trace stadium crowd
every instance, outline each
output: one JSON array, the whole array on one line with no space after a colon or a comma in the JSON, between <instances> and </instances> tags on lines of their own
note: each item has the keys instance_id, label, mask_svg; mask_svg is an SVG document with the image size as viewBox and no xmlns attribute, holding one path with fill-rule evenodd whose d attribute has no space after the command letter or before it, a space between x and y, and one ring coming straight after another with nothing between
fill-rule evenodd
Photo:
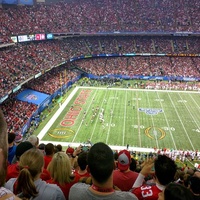
<instances>
[{"instance_id":1,"label":"stadium crowd","mask_svg":"<svg viewBox=\"0 0 200 200\"><path fill-rule=\"evenodd\" d=\"M136 0L138 1L125 0L114 2L111 0L100 0L94 1L82 0L80 1L75 1L61 2L49 4L42 4L38 5L21 7L22 6L14 7L0 8L0 16L1 22L0 35L7 36L31 33L44 33L48 32L52 33L73 32L87 32L92 33L96 32L117 31L175 31L179 32L184 31L190 32L191 31L199 31L199 4L198 0L185 1L179 0L175 2L152 0L154 1Z\"/></svg>"},{"instance_id":2,"label":"stadium crowd","mask_svg":"<svg viewBox=\"0 0 200 200\"><path fill-rule=\"evenodd\" d=\"M132 52L137 53L177 53L173 48L172 41L176 39L176 44L179 54L185 53L195 54L199 52L199 39L194 38L185 40L187 39L160 38L155 38L151 40L151 43L146 43L151 39L145 37L143 39L136 37L127 37L123 38L114 37L100 38L97 41L96 38L76 38L63 40L59 40L39 42L24 43L11 47L3 48L0 57L2 70L0 72L2 78L0 84L0 97L2 97L23 82L39 73L43 73L48 70L73 57L84 55L106 53L106 54L117 53L128 53ZM174 57L139 56L125 59L125 58L102 60L102 64L96 64L97 60L91 61L83 61L83 63L79 64L82 68L88 71L87 65L90 65L89 72L93 72L96 76L98 71L96 67L100 65L105 67L101 70L110 73L120 73L128 75L154 75L160 72L161 67L165 76L180 76L199 77L200 61L198 57L184 57L178 58ZM91 67L94 61L95 66ZM184 44L188 48L184 49ZM85 62L87 66L83 66ZM166 47L165 44L169 44Z\"/></svg>"}]
</instances>

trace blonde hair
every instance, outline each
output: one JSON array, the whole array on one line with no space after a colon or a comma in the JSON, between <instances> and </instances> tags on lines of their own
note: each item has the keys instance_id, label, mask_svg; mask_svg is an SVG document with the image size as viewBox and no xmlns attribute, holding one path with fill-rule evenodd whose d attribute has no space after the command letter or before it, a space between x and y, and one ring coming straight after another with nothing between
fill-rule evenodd
<instances>
[{"instance_id":1,"label":"blonde hair","mask_svg":"<svg viewBox=\"0 0 200 200\"><path fill-rule=\"evenodd\" d=\"M31 148L31 149L22 154L22 155L20 158L19 165L20 171L19 175L17 179L17 183L16 192L17 194L22 193L24 198L25 197L28 198L32 197L36 197L38 195L38 191L36 189L34 182L34 178L42 172L42 169L44 165L44 160L43 155L40 150L39 150L35 148Z\"/></svg>"},{"instance_id":2,"label":"blonde hair","mask_svg":"<svg viewBox=\"0 0 200 200\"><path fill-rule=\"evenodd\" d=\"M74 175L72 175L72 169L70 160L68 156L68 155L63 152L59 152L55 153L52 159L47 168L53 180L57 182L61 185L72 182L74 178Z\"/></svg>"}]
</instances>

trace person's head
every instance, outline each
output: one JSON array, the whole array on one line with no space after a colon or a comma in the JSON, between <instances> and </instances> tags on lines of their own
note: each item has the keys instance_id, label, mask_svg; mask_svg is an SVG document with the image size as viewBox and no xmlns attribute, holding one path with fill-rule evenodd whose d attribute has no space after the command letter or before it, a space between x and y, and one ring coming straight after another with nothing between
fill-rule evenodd
<instances>
[{"instance_id":1,"label":"person's head","mask_svg":"<svg viewBox=\"0 0 200 200\"><path fill-rule=\"evenodd\" d=\"M28 140L33 146L38 147L39 143L39 138L37 136L33 135L32 135L30 136L29 136Z\"/></svg>"},{"instance_id":2,"label":"person's head","mask_svg":"<svg viewBox=\"0 0 200 200\"><path fill-rule=\"evenodd\" d=\"M15 138L15 144L17 145L22 142L23 138L24 137L20 134L17 134Z\"/></svg>"},{"instance_id":3,"label":"person's head","mask_svg":"<svg viewBox=\"0 0 200 200\"><path fill-rule=\"evenodd\" d=\"M90 149L88 155L88 172L91 173L92 178L96 180L95 181L101 184L105 183L110 177L112 174L114 167L114 163L113 152L109 146L101 142L94 144Z\"/></svg>"},{"instance_id":4,"label":"person's head","mask_svg":"<svg viewBox=\"0 0 200 200\"><path fill-rule=\"evenodd\" d=\"M16 136L14 133L8 133L8 144L13 144L15 140Z\"/></svg>"},{"instance_id":5,"label":"person's head","mask_svg":"<svg viewBox=\"0 0 200 200\"><path fill-rule=\"evenodd\" d=\"M199 172L198 170L194 172L193 176L195 176L199 178L200 178L200 170Z\"/></svg>"},{"instance_id":6,"label":"person's head","mask_svg":"<svg viewBox=\"0 0 200 200\"><path fill-rule=\"evenodd\" d=\"M137 163L135 159L133 158L131 158L130 169L132 171L136 171Z\"/></svg>"},{"instance_id":7,"label":"person's head","mask_svg":"<svg viewBox=\"0 0 200 200\"><path fill-rule=\"evenodd\" d=\"M19 165L20 172L18 177L17 180L17 184L16 191L15 191L17 194L22 192L24 197L28 198L37 196L39 194L38 193L34 184L34 180L37 180L42 172L44 164L44 160L43 155L41 151L35 148L32 148L22 154L20 158Z\"/></svg>"},{"instance_id":8,"label":"person's head","mask_svg":"<svg viewBox=\"0 0 200 200\"><path fill-rule=\"evenodd\" d=\"M155 175L160 184L164 185L164 186L168 184L174 180L175 172L176 174L177 167L174 161L170 158L165 155L158 155L158 156L155 160L154 166L155 170Z\"/></svg>"},{"instance_id":9,"label":"person's head","mask_svg":"<svg viewBox=\"0 0 200 200\"><path fill-rule=\"evenodd\" d=\"M66 154L70 157L72 157L73 151L74 153L74 148L73 148L69 146L66 150Z\"/></svg>"},{"instance_id":10,"label":"person's head","mask_svg":"<svg viewBox=\"0 0 200 200\"><path fill-rule=\"evenodd\" d=\"M68 156L68 155L63 152L59 152L55 153L52 159L47 168L47 169L49 172L54 181L55 181L62 185L66 183L67 183L71 182L74 178L74 176L72 174L72 169L70 160Z\"/></svg>"},{"instance_id":11,"label":"person's head","mask_svg":"<svg viewBox=\"0 0 200 200\"><path fill-rule=\"evenodd\" d=\"M59 144L55 146L57 152L62 152L62 145Z\"/></svg>"},{"instance_id":12,"label":"person's head","mask_svg":"<svg viewBox=\"0 0 200 200\"><path fill-rule=\"evenodd\" d=\"M88 152L81 152L78 156L77 163L78 161L78 165L81 170L85 170L87 166L87 158Z\"/></svg>"},{"instance_id":13,"label":"person's head","mask_svg":"<svg viewBox=\"0 0 200 200\"><path fill-rule=\"evenodd\" d=\"M192 176L194 177L191 177L189 181L189 185L190 189L194 195L199 196L200 196L200 178L196 176Z\"/></svg>"},{"instance_id":14,"label":"person's head","mask_svg":"<svg viewBox=\"0 0 200 200\"><path fill-rule=\"evenodd\" d=\"M193 200L193 196L190 190L184 186L180 184L176 183L169 183L171 184L167 185L165 189L160 193L159 192L158 198L159 196L158 200Z\"/></svg>"},{"instance_id":15,"label":"person's head","mask_svg":"<svg viewBox=\"0 0 200 200\"><path fill-rule=\"evenodd\" d=\"M27 151L28 150L32 148L33 148L33 146L30 142L26 141L24 142L22 142L17 146L15 154L17 160L20 160L21 155Z\"/></svg>"},{"instance_id":16,"label":"person's head","mask_svg":"<svg viewBox=\"0 0 200 200\"><path fill-rule=\"evenodd\" d=\"M55 151L55 148L53 144L51 143L49 143L45 145L45 154L49 156L53 155Z\"/></svg>"},{"instance_id":17,"label":"person's head","mask_svg":"<svg viewBox=\"0 0 200 200\"><path fill-rule=\"evenodd\" d=\"M2 187L4 185L6 176L7 168L8 149L8 142L7 125L1 109L0 110L0 187Z\"/></svg>"},{"instance_id":18,"label":"person's head","mask_svg":"<svg viewBox=\"0 0 200 200\"><path fill-rule=\"evenodd\" d=\"M38 149L40 149L42 151L46 150L45 149L45 144L44 143L40 143L38 147Z\"/></svg>"},{"instance_id":19,"label":"person's head","mask_svg":"<svg viewBox=\"0 0 200 200\"><path fill-rule=\"evenodd\" d=\"M131 157L130 152L126 150L123 150L119 152L118 157L118 169L121 171L127 171L125 170L129 169L131 161Z\"/></svg>"}]
</instances>

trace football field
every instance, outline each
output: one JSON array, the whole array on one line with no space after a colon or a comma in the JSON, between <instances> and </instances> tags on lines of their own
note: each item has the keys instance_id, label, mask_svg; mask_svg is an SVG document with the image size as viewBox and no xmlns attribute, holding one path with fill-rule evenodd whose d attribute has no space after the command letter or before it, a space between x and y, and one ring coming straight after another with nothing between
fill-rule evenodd
<instances>
[{"instance_id":1,"label":"football field","mask_svg":"<svg viewBox=\"0 0 200 200\"><path fill-rule=\"evenodd\" d=\"M59 108L51 118L43 127L38 136L41 142L55 142L67 147L67 144L81 144L89 140L93 143L100 141L104 142L109 145L125 147L129 143L129 147L144 148L166 148L175 149L194 150L199 149L200 145L200 93L188 91L153 90L112 88L76 87L75 87L66 100L59 104Z\"/></svg>"}]
</instances>

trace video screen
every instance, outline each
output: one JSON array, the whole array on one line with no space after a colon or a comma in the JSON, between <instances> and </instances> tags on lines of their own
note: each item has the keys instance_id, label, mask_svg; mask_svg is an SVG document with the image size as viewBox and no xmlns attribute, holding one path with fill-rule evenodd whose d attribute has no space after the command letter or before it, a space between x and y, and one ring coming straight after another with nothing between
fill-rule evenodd
<instances>
[{"instance_id":1,"label":"video screen","mask_svg":"<svg viewBox=\"0 0 200 200\"><path fill-rule=\"evenodd\" d=\"M35 35L33 34L29 35L19 35L18 38L18 42L22 42L33 41L35 40Z\"/></svg>"}]
</instances>

